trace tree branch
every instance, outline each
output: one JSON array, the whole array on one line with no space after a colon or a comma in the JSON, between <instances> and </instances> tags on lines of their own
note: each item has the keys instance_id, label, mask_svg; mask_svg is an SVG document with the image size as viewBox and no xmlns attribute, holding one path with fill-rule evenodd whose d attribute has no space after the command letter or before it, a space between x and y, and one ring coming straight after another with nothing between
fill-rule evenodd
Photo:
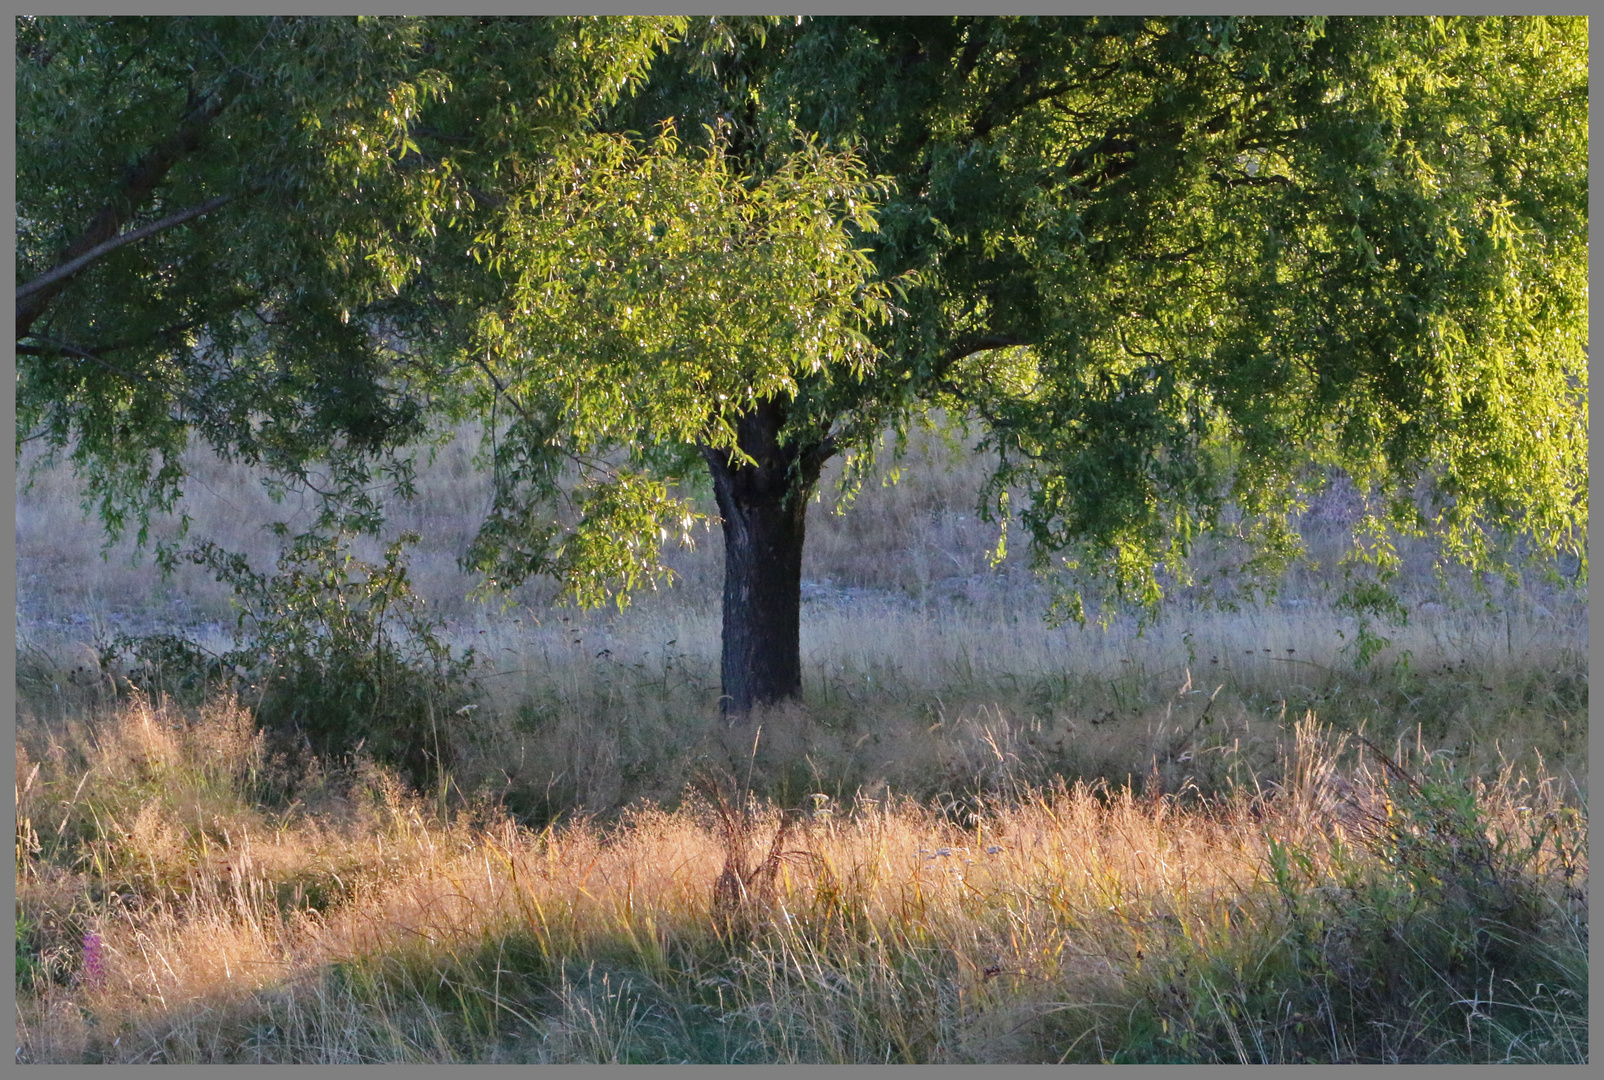
<instances>
[{"instance_id":1,"label":"tree branch","mask_svg":"<svg viewBox=\"0 0 1604 1080\"><path fill-rule=\"evenodd\" d=\"M1031 340L1015 335L998 334L968 339L954 344L938 359L938 370L943 377L946 371L953 364L975 353L1010 347L1020 347L1035 344Z\"/></svg>"},{"instance_id":2,"label":"tree branch","mask_svg":"<svg viewBox=\"0 0 1604 1080\"><path fill-rule=\"evenodd\" d=\"M168 393L183 407L187 408L198 418L204 421L212 419L203 399L190 390L181 388L175 392L171 384L165 381L160 382L144 374L110 362L98 353L63 341L52 339L40 339L46 342L46 346L16 345L15 352L19 355L46 356L55 353L94 363L110 373L132 383L137 383L163 393ZM173 418L182 420L182 416Z\"/></svg>"},{"instance_id":3,"label":"tree branch","mask_svg":"<svg viewBox=\"0 0 1604 1080\"><path fill-rule=\"evenodd\" d=\"M1230 175L1221 170L1216 170L1210 174L1210 179L1228 188L1249 187L1281 186L1294 190L1299 190L1292 180L1284 176L1273 174L1259 176L1242 173L1235 175Z\"/></svg>"},{"instance_id":4,"label":"tree branch","mask_svg":"<svg viewBox=\"0 0 1604 1080\"><path fill-rule=\"evenodd\" d=\"M499 396L507 401L519 414L527 422L533 424L534 420L522 404L512 397L506 388L485 360L479 357L475 357L475 362L484 372Z\"/></svg>"},{"instance_id":5,"label":"tree branch","mask_svg":"<svg viewBox=\"0 0 1604 1080\"><path fill-rule=\"evenodd\" d=\"M977 121L972 129L972 137L977 141L984 139L995 128L1018 118L1031 105L1065 95L1075 87L1068 83L1056 83L1019 95L1005 106L995 100L983 116Z\"/></svg>"},{"instance_id":6,"label":"tree branch","mask_svg":"<svg viewBox=\"0 0 1604 1080\"><path fill-rule=\"evenodd\" d=\"M93 262L117 249L206 214L236 199L238 194L230 194L211 199L143 226L118 235L95 246L77 257L64 262L17 288L16 299L18 303L52 285L76 274ZM19 307L19 320L22 313Z\"/></svg>"},{"instance_id":7,"label":"tree branch","mask_svg":"<svg viewBox=\"0 0 1604 1080\"><path fill-rule=\"evenodd\" d=\"M209 94L197 104L192 95L190 109L181 119L177 127L124 173L117 191L96 214L82 234L61 253L58 265L67 265L115 237L181 158L199 148L211 124L232 99L231 87L237 82L237 77L218 91ZM21 341L55 297L66 287L70 274L56 278L25 296L18 294L15 335Z\"/></svg>"},{"instance_id":8,"label":"tree branch","mask_svg":"<svg viewBox=\"0 0 1604 1080\"><path fill-rule=\"evenodd\" d=\"M145 385L155 385L146 375L120 367L106 360L96 353L68 343L47 338L49 346L17 345L14 351L19 355L47 356L54 353L94 362L110 372L130 381L136 381Z\"/></svg>"}]
</instances>

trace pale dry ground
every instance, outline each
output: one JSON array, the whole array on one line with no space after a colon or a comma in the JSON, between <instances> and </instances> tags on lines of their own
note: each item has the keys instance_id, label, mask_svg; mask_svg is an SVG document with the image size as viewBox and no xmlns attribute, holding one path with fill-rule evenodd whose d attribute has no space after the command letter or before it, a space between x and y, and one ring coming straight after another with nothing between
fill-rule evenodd
<instances>
[{"instance_id":1,"label":"pale dry ground","mask_svg":"<svg viewBox=\"0 0 1604 1080\"><path fill-rule=\"evenodd\" d=\"M978 1061L1107 1059L1130 1033L1120 1014L1141 1011L1234 1061L1364 1058L1377 1044L1408 1057L1443 1021L1402 1000L1389 1035L1359 1027L1309 1036L1304 1021L1341 1024L1340 1005L1304 998L1292 973L1281 1012L1264 1012L1262 971L1282 969L1299 922L1275 882L1275 849L1294 852L1291 885L1315 898L1381 871L1373 829L1392 815L1381 766L1308 720L1284 741L1285 785L1198 807L1171 796L1058 784L988 803L963 823L905 799L844 806L820 799L782 835L774 808L757 804L727 833L705 798L672 811L639 806L606 829L582 821L559 829L525 830L489 809L444 820L377 769L285 813L269 814L241 799L240 779L260 764L261 744L243 710L221 703L190 717L137 701L96 722L73 725L34 762L18 756L19 817L36 853L19 865L19 902L34 920L61 920L41 970L64 969L18 1000L21 1060L102 1062L574 1060ZM1489 984L1487 998L1549 1011L1505 1042L1491 1012L1461 1050L1495 1060L1585 1060L1585 1015L1552 994L1585 986L1585 818L1566 817L1563 783L1505 772L1478 791L1488 833L1534 838L1541 853L1522 868L1544 899L1530 917L1555 936L1568 988ZM64 812L60 834L82 836L86 855L75 873L49 858L51 823ZM1320 946L1329 966L1366 962L1339 919ZM749 901L720 909L718 877L733 866L750 884ZM99 904L63 903L88 875L113 889ZM76 941L94 933L101 943L100 971L85 971ZM67 760L89 769L69 801ZM1419 748L1392 747L1407 767L1420 767ZM769 888L755 869L775 851ZM1349 905L1377 903L1375 892L1353 892Z\"/></svg>"}]
</instances>

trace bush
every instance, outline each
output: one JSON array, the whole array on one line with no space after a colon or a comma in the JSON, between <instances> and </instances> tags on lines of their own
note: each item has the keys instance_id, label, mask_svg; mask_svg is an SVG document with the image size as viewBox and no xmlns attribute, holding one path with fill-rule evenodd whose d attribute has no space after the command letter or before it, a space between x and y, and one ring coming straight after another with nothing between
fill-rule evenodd
<instances>
[{"instance_id":1,"label":"bush","mask_svg":"<svg viewBox=\"0 0 1604 1080\"><path fill-rule=\"evenodd\" d=\"M198 699L221 686L236 681L255 693L257 720L281 750L340 760L364 748L377 760L401 768L416 787L423 788L451 766L452 737L479 691L470 676L476 660L472 648L455 657L412 589L403 552L419 536L405 533L387 547L381 564L356 559L347 536L310 533L291 538L278 560L275 574L257 573L243 556L202 542L188 556L232 588L240 619L235 648L218 655L177 634L119 636L103 654L103 664L122 657L138 663L129 677L146 692Z\"/></svg>"},{"instance_id":2,"label":"bush","mask_svg":"<svg viewBox=\"0 0 1604 1080\"><path fill-rule=\"evenodd\" d=\"M1258 986L1235 984L1237 1003L1260 1045L1274 1045L1276 1060L1377 1061L1452 1060L1469 1052L1487 1060L1560 1060L1586 1038L1585 894L1577 887L1578 848L1586 831L1576 810L1533 796L1514 829L1491 820L1486 785L1457 771L1445 756L1432 758L1413 772L1370 746L1383 770L1376 782L1355 784L1343 808L1353 849L1336 840L1330 870L1315 874L1311 857L1296 844L1268 839L1268 874L1285 908L1291 931L1258 971Z\"/></svg>"},{"instance_id":3,"label":"bush","mask_svg":"<svg viewBox=\"0 0 1604 1080\"><path fill-rule=\"evenodd\" d=\"M142 635L116 634L108 645L100 648L100 666L118 690L137 688L153 699L169 698L188 706L196 706L212 698L216 692L227 689L236 681L235 672L224 658L180 634L158 632ZM116 678L115 671L119 663L127 665L126 686Z\"/></svg>"},{"instance_id":4,"label":"bush","mask_svg":"<svg viewBox=\"0 0 1604 1080\"><path fill-rule=\"evenodd\" d=\"M258 718L269 732L299 736L319 755L344 756L365 745L377 760L398 765L420 789L450 765L451 723L459 723L478 691L469 678L476 659L472 649L457 657L439 637L440 623L428 618L410 583L402 550L420 538L409 532L387 546L382 565L355 559L346 536L296 536L279 560L276 576L256 575L240 559L204 545L195 556L233 587L252 632L246 647L229 655L231 662L256 669L261 690Z\"/></svg>"}]
</instances>

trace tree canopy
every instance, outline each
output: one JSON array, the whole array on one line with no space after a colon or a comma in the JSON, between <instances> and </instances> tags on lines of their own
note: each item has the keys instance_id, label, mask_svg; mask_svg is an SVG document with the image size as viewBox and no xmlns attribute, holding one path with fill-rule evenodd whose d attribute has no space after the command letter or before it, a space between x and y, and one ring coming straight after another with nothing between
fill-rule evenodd
<instances>
[{"instance_id":1,"label":"tree canopy","mask_svg":"<svg viewBox=\"0 0 1604 1080\"><path fill-rule=\"evenodd\" d=\"M428 352L402 340L415 322L455 299L444 289L477 210L497 203L494 182L551 153L624 88L682 21L649 19L582 20L24 17L17 22L18 143L17 266L18 440L40 438L71 455L109 527L172 507L182 487L181 451L191 437L300 482L323 482L371 525L378 505L367 492L372 464L425 432Z\"/></svg>"},{"instance_id":2,"label":"tree canopy","mask_svg":"<svg viewBox=\"0 0 1604 1080\"><path fill-rule=\"evenodd\" d=\"M1575 20L1077 19L886 19L823 20L774 32L762 46L733 52L719 78L682 63L623 106L650 115L741 115L754 168L798 129L865 149L869 170L896 177L870 243L881 274L918 273L905 313L876 338L888 359L850 386L821 390L826 414L870 411L891 422L932 400L983 417L1002 460L992 497L1023 484L1031 496L1018 514L1041 554L1080 550L1082 569L1107 566L1117 587L1156 598L1155 565L1178 561L1230 503L1259 520L1265 552L1281 550L1283 515L1297 507L1313 464L1333 465L1394 499L1386 509L1396 527L1435 527L1458 553L1486 556L1489 532L1515 522L1546 550L1580 551L1585 513L1586 216L1585 24Z\"/></svg>"},{"instance_id":3,"label":"tree canopy","mask_svg":"<svg viewBox=\"0 0 1604 1080\"><path fill-rule=\"evenodd\" d=\"M332 462L359 521L377 520L366 469L388 449L421 437L432 414L482 418L496 499L468 561L499 586L551 572L585 603L627 593L662 572L657 546L693 513L684 483L706 468L726 537L724 692L736 711L798 692L797 598L807 502L825 460L843 454L861 470L887 427L903 432L934 406L978 423L998 463L982 508L1026 532L1038 567L1058 582L1057 616L1083 617L1083 594L1156 605L1202 536L1225 535L1240 546L1242 570L1272 574L1298 550L1293 520L1312 490L1339 471L1374 498L1358 538L1384 575L1392 536L1431 533L1449 556L1495 568L1516 544L1586 565L1587 47L1585 19L848 17L793 20L25 20L19 27L19 439L42 435L76 455L109 520L170 501L182 479L175 455L189 433L302 478L317 457ZM144 221L154 230L72 270L74 262ZM560 513L561 494L578 477L577 511ZM1353 602L1384 607L1385 592L1357 590Z\"/></svg>"}]
</instances>

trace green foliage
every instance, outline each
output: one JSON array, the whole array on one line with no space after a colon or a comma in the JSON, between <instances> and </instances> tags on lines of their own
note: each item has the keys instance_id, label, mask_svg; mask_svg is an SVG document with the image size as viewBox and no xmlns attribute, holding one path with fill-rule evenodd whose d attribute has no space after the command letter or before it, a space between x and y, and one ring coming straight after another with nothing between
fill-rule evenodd
<instances>
[{"instance_id":1,"label":"green foliage","mask_svg":"<svg viewBox=\"0 0 1604 1080\"><path fill-rule=\"evenodd\" d=\"M1359 837L1370 858L1353 852L1336 869L1341 887L1317 889L1309 858L1294 846L1269 839L1269 874L1290 916L1292 933L1252 980L1239 984L1236 999L1246 1012L1269 1024L1290 1011L1308 1022L1282 1034L1283 1052L1301 1060L1430 1059L1439 1040L1455 1035L1474 1043L1477 1031L1501 1030L1509 1042L1494 1053L1540 1042L1543 1012L1521 996L1544 987L1562 1011L1582 1016L1586 1009L1585 972L1573 967L1574 956L1554 943L1563 939L1581 895L1571 881L1579 841L1574 811L1554 808L1527 818L1524 832L1491 828L1482 805L1486 787L1438 757L1417 778L1381 755L1390 776L1383 803L1360 811Z\"/></svg>"},{"instance_id":2,"label":"green foliage","mask_svg":"<svg viewBox=\"0 0 1604 1080\"><path fill-rule=\"evenodd\" d=\"M109 671L118 663L130 664L126 679L132 686L154 698L168 697L185 705L198 705L235 681L235 675L224 659L181 634L158 632L139 635L119 633L100 651L101 668Z\"/></svg>"},{"instance_id":3,"label":"green foliage","mask_svg":"<svg viewBox=\"0 0 1604 1080\"><path fill-rule=\"evenodd\" d=\"M1334 466L1383 507L1389 532L1438 535L1445 555L1488 569L1511 557L1511 536L1529 536L1532 554L1586 558L1586 42L1582 19L908 18L817 19L728 45L717 75L687 41L658 63L650 93L628 102L631 116L744 117L740 145L754 163L782 155L794 128L863 149L868 168L895 178L869 242L881 276L918 271L902 315L873 336L886 358L850 386L800 384L799 398L834 418L843 447L934 402L983 421L1000 462L982 510L1023 524L1042 570L1058 578L1061 615L1084 618L1082 594L1151 606L1186 575L1186 558L1200 535L1219 530L1240 543L1243 572L1271 576L1299 553L1289 520Z\"/></svg>"},{"instance_id":4,"label":"green foliage","mask_svg":"<svg viewBox=\"0 0 1604 1080\"><path fill-rule=\"evenodd\" d=\"M253 694L258 724L275 736L279 751L308 749L326 758L343 759L365 748L376 760L403 767L418 787L437 781L450 763L452 746L475 706L474 649L455 656L410 585L404 551L417 534L404 534L386 548L381 564L355 558L349 536L308 533L289 538L272 575L253 571L245 557L203 541L187 555L233 589L240 630L235 647L217 655L180 633L118 634L100 653L104 671L127 665L127 682L137 693L194 707L222 692Z\"/></svg>"},{"instance_id":5,"label":"green foliage","mask_svg":"<svg viewBox=\"0 0 1604 1080\"><path fill-rule=\"evenodd\" d=\"M18 990L31 985L39 965L33 940L34 928L27 912L18 911L14 928L16 933L15 960L15 982Z\"/></svg>"},{"instance_id":6,"label":"green foliage","mask_svg":"<svg viewBox=\"0 0 1604 1080\"><path fill-rule=\"evenodd\" d=\"M411 589L402 549L418 537L408 533L387 546L382 564L355 559L348 537L301 535L287 545L272 576L252 571L244 557L201 543L190 556L234 589L245 641L221 659L248 671L261 696L255 710L262 726L285 741L307 745L324 757L343 757L365 747L378 760L402 766L419 788L437 779L449 765L453 733L464 725L477 691L469 679L475 660L473 649L455 657Z\"/></svg>"},{"instance_id":7,"label":"green foliage","mask_svg":"<svg viewBox=\"0 0 1604 1080\"><path fill-rule=\"evenodd\" d=\"M763 176L741 176L723 135L714 130L706 147L685 151L670 124L643 146L626 137L599 137L537 178L477 241L473 254L505 282L504 299L483 311L463 369L474 377L464 406L489 419L485 455L495 474L495 504L466 561L495 585L511 586L538 572L556 575L581 604L594 604L665 576L656 553L669 534L688 544L695 515L687 500L669 492L700 464L696 448L744 452L736 437L736 421L764 401L795 398L802 378L819 383L859 378L876 360L865 331L892 316L896 290L875 275L857 239L876 228L870 207L883 193L851 153L826 151L809 139ZM573 521L551 521L552 507L574 476L580 477Z\"/></svg>"},{"instance_id":8,"label":"green foliage","mask_svg":"<svg viewBox=\"0 0 1604 1080\"><path fill-rule=\"evenodd\" d=\"M1355 639L1346 647L1353 650L1356 667L1365 668L1375 656L1391 644L1391 639L1373 631L1374 619L1380 618L1396 626L1407 624L1408 612L1391 589L1390 584L1398 575L1400 560L1386 533L1385 525L1373 516L1367 516L1356 531L1355 545L1343 561L1345 588L1334 605L1335 610L1349 612L1356 618Z\"/></svg>"},{"instance_id":9,"label":"green foliage","mask_svg":"<svg viewBox=\"0 0 1604 1080\"><path fill-rule=\"evenodd\" d=\"M70 459L113 536L132 519L144 540L150 512L173 510L184 480L182 450L195 435L226 456L270 467L290 482L309 486L330 500L325 526L344 521L371 532L383 513L373 483L384 478L406 494L411 474L390 452L421 437L429 345L463 283L456 277L480 209L499 200L494 181L576 134L589 113L617 96L682 19L160 18L27 16L18 21L18 440L41 439ZM120 235L220 199L213 210L100 254L57 281L46 278Z\"/></svg>"}]
</instances>

